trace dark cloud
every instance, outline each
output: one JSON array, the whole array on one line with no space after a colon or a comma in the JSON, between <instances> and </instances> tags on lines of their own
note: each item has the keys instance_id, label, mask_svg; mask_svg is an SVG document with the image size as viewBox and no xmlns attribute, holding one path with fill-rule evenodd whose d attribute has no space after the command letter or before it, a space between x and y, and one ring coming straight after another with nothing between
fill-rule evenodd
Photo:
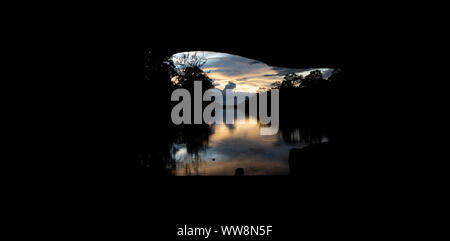
<instances>
[{"instance_id":1,"label":"dark cloud","mask_svg":"<svg viewBox=\"0 0 450 241\"><path fill-rule=\"evenodd\" d=\"M313 70L311 69L295 69L279 67L272 67L273 70L277 71L276 77L277 76L284 76L290 73L297 73L307 71Z\"/></svg>"},{"instance_id":2,"label":"dark cloud","mask_svg":"<svg viewBox=\"0 0 450 241\"><path fill-rule=\"evenodd\" d=\"M204 66L204 68L214 68L213 72L218 72L228 76L238 76L260 70L268 67L267 65L259 61L245 58L243 57L232 55L224 55L219 58L209 59Z\"/></svg>"},{"instance_id":3,"label":"dark cloud","mask_svg":"<svg viewBox=\"0 0 450 241\"><path fill-rule=\"evenodd\" d=\"M241 81L245 81L249 79L248 77L243 77L245 78L241 78L234 80L240 82Z\"/></svg>"},{"instance_id":4,"label":"dark cloud","mask_svg":"<svg viewBox=\"0 0 450 241\"><path fill-rule=\"evenodd\" d=\"M225 86L224 90L227 89L235 89L236 88L236 84L230 81L229 81L227 85Z\"/></svg>"},{"instance_id":5,"label":"dark cloud","mask_svg":"<svg viewBox=\"0 0 450 241\"><path fill-rule=\"evenodd\" d=\"M249 65L258 64L262 64L262 62L255 60L250 61L248 63Z\"/></svg>"}]
</instances>

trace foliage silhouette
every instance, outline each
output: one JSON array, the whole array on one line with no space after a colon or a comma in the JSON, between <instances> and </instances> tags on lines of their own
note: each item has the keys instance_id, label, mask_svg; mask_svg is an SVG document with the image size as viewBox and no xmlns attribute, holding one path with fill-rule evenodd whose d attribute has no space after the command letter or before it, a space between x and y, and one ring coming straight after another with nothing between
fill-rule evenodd
<instances>
[{"instance_id":1,"label":"foliage silhouette","mask_svg":"<svg viewBox=\"0 0 450 241\"><path fill-rule=\"evenodd\" d=\"M142 139L139 141L140 146L138 158L139 164L147 172L157 175L172 175L179 164L173 157L177 150L177 144L183 144L188 152L198 159L198 153L208 145L208 139L211 133L209 125L173 125L170 119L170 112L175 103L170 102L170 94L174 89L179 88L193 89L194 81L202 81L203 91L213 87L212 81L202 69L205 61L201 56L183 56L173 59L164 52L152 52L148 50L144 52L145 86L156 91L145 93L145 89L138 93L139 99L142 103L152 103L154 115L142 120L147 127L138 131ZM345 94L346 84L346 73L336 68L328 79L324 79L320 71L313 71L305 77L292 73L285 76L283 80L272 87L280 89L280 134L286 143L303 143L308 145L321 143L325 136L332 143L338 142L345 134L345 128L341 127L342 122L336 121L341 114L344 104L339 96ZM152 135L156 126L163 135L156 136ZM268 89L260 89L261 92Z\"/></svg>"},{"instance_id":2,"label":"foliage silhouette","mask_svg":"<svg viewBox=\"0 0 450 241\"><path fill-rule=\"evenodd\" d=\"M175 144L186 143L187 152L190 154L197 154L208 142L209 135L211 131L209 125L182 125L178 126L173 124L170 118L170 114L175 103L170 101L170 96L173 90L180 88L185 88L192 91L194 86L194 81L202 81L203 90L213 87L212 81L201 68L204 63L202 59L195 56L185 56L179 59L174 60L164 52L160 53L147 50L144 53L144 86L153 91L143 92L138 93L138 102L146 105L151 104L152 115L139 120L144 123L137 126L144 126L144 128L136 130L141 138L137 141L138 145L138 154L137 156L138 164L145 172L149 172L153 175L172 175L178 164L173 158L173 153L177 151ZM154 135L155 130L152 128L156 128L164 135ZM148 111L147 105L141 108Z\"/></svg>"},{"instance_id":3,"label":"foliage silhouette","mask_svg":"<svg viewBox=\"0 0 450 241\"><path fill-rule=\"evenodd\" d=\"M212 83L212 79L209 78L206 72L204 72L202 68L207 60L203 57L199 56L196 52L192 54L188 53L183 54L183 55L176 57L174 62L176 63L178 73L174 80L175 87L184 88L189 90L193 90L194 85L194 81L202 81L202 89L206 90L214 87Z\"/></svg>"}]
</instances>

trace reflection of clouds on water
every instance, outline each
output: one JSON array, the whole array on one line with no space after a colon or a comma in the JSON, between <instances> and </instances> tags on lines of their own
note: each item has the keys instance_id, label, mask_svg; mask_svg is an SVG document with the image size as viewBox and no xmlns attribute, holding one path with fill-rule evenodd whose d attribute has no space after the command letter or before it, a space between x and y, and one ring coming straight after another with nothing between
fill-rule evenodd
<instances>
[{"instance_id":1,"label":"reflection of clouds on water","mask_svg":"<svg viewBox=\"0 0 450 241\"><path fill-rule=\"evenodd\" d=\"M256 122L250 123L242 116L236 120L237 124L215 125L211 127L212 131L208 139L207 146L195 153L189 153L188 149L186 144L175 144L171 155L177 164L174 175L234 175L236 168L243 168L246 175L281 175L289 173L288 157L291 148L301 148L307 145L304 140L309 136L298 129L288 129L275 135L267 136L260 135L260 125ZM272 84L283 79L284 75L291 73L305 76L315 70L320 70L326 80L334 70L325 68L316 69L294 69L269 66L259 61L228 54L208 52L198 52L200 56L204 56L207 60L203 68L213 80L214 85L218 90L232 89L235 95L242 97L255 92L261 87L270 88ZM328 141L323 135L315 135L309 134L311 140L317 143ZM220 104L224 103L223 98L214 100ZM232 101L226 103L228 105L233 105Z\"/></svg>"},{"instance_id":2,"label":"reflection of clouds on water","mask_svg":"<svg viewBox=\"0 0 450 241\"><path fill-rule=\"evenodd\" d=\"M173 156L174 159L177 160L182 160L187 154L188 156L187 149L185 146L186 145L178 145L174 148L176 149L177 148L179 149L175 150L175 154ZM181 147L182 146L184 147Z\"/></svg>"},{"instance_id":3,"label":"reflection of clouds on water","mask_svg":"<svg viewBox=\"0 0 450 241\"><path fill-rule=\"evenodd\" d=\"M288 157L289 151L294 145L285 143L279 135L267 136L260 136L260 124L252 124L245 120L239 120L239 124L235 124L231 130L225 125L216 125L212 126L212 132L206 150L199 152L197 156L191 155L186 152L185 148L181 146L174 156L181 165L176 169L176 175L234 175L236 168L244 168L245 175L285 175L289 173ZM214 157L215 161L211 161Z\"/></svg>"}]
</instances>

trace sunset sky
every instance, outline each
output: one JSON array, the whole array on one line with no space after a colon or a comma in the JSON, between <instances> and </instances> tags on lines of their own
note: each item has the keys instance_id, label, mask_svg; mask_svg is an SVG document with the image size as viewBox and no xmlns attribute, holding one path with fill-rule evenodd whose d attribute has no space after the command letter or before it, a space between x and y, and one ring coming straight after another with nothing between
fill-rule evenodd
<instances>
[{"instance_id":1,"label":"sunset sky","mask_svg":"<svg viewBox=\"0 0 450 241\"><path fill-rule=\"evenodd\" d=\"M261 87L270 88L274 82L282 80L284 76L289 73L296 73L305 76L310 72L317 69L295 69L270 66L262 62L256 60L245 58L240 56L213 52L187 52L175 54L173 57L175 59L184 54L197 55L205 58L206 62L202 69L208 73L208 76L213 79L213 83L218 89L222 90L226 87L230 89L234 89L235 92L247 92L254 93ZM332 69L320 68L320 69L325 79L331 75Z\"/></svg>"}]
</instances>

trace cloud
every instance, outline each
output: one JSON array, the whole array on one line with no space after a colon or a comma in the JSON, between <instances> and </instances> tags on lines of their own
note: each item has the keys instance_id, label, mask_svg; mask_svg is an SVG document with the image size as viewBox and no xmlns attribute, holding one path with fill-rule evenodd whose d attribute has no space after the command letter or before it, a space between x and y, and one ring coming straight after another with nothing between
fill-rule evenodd
<instances>
[{"instance_id":1,"label":"cloud","mask_svg":"<svg viewBox=\"0 0 450 241\"><path fill-rule=\"evenodd\" d=\"M260 63L262 62L255 60L249 62L250 65L257 64L262 64Z\"/></svg>"},{"instance_id":2,"label":"cloud","mask_svg":"<svg viewBox=\"0 0 450 241\"><path fill-rule=\"evenodd\" d=\"M322 74L324 79L328 79L332 74L333 73L333 69L327 69L323 71L322 70Z\"/></svg>"},{"instance_id":3,"label":"cloud","mask_svg":"<svg viewBox=\"0 0 450 241\"><path fill-rule=\"evenodd\" d=\"M224 90L227 89L235 89L236 88L236 84L230 81L229 81L227 85L225 86Z\"/></svg>"},{"instance_id":4,"label":"cloud","mask_svg":"<svg viewBox=\"0 0 450 241\"><path fill-rule=\"evenodd\" d=\"M279 67L272 67L273 70L277 72L276 76L284 76L291 73L301 73L306 71L310 71L314 69L295 69Z\"/></svg>"},{"instance_id":5,"label":"cloud","mask_svg":"<svg viewBox=\"0 0 450 241\"><path fill-rule=\"evenodd\" d=\"M223 53L207 52L198 52L198 55L203 57L207 60L203 68L203 70L207 71L208 75L214 82L215 87L222 90L227 89L233 89L237 92L246 92L255 93L261 87L266 88L270 88L272 84L283 79L284 76L290 73L296 73L306 76L311 71L317 69L307 68L303 69L287 68L271 66L257 60L245 58L240 56ZM329 76L332 70L324 68L325 69L320 69L326 78ZM182 53L176 54L181 56Z\"/></svg>"},{"instance_id":6,"label":"cloud","mask_svg":"<svg viewBox=\"0 0 450 241\"><path fill-rule=\"evenodd\" d=\"M241 82L241 81L245 81L249 79L248 77L246 77L242 78L236 79L236 81Z\"/></svg>"}]
</instances>

